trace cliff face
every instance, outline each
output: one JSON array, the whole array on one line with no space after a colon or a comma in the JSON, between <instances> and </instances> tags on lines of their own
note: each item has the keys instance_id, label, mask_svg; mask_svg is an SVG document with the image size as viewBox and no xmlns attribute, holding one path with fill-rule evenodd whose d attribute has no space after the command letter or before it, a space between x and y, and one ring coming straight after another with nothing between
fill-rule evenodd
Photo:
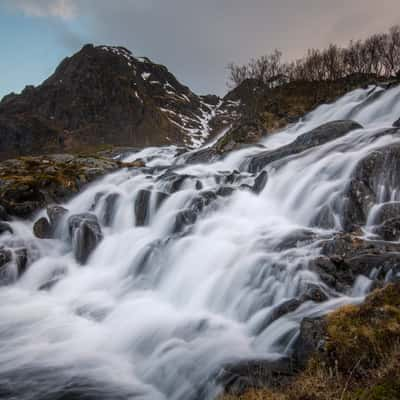
<instances>
[{"instance_id":1,"label":"cliff face","mask_svg":"<svg viewBox=\"0 0 400 400\"><path fill-rule=\"evenodd\" d=\"M28 87L19 95L12 94L4 97L0 104L0 159L19 155L88 150L110 145L135 146L140 147L152 145L175 144L193 147L201 143L212 131L209 122L217 114L222 103L217 96L198 96L179 82L164 66L155 64L145 58L136 58L126 49L119 47L85 45L78 53L62 62L53 75L37 87ZM225 124L217 123L219 128Z\"/></svg>"}]
</instances>

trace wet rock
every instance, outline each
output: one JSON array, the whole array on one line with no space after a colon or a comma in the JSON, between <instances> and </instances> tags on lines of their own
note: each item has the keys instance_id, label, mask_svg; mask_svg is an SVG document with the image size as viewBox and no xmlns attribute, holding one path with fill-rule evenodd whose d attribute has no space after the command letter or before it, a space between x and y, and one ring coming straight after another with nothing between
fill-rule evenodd
<instances>
[{"instance_id":1,"label":"wet rock","mask_svg":"<svg viewBox=\"0 0 400 400\"><path fill-rule=\"evenodd\" d=\"M298 137L294 142L275 150L267 151L259 153L250 160L249 167L249 171L253 173L260 171L267 165L278 160L297 154L314 147L322 145L345 135L353 130L362 128L361 125L353 121L347 120L345 121L338 121L330 122Z\"/></svg>"},{"instance_id":2,"label":"wet rock","mask_svg":"<svg viewBox=\"0 0 400 400\"><path fill-rule=\"evenodd\" d=\"M49 205L46 209L47 214L49 218L51 224L53 228L53 230L57 227L68 212L69 211L65 208L61 206L57 205Z\"/></svg>"},{"instance_id":3,"label":"wet rock","mask_svg":"<svg viewBox=\"0 0 400 400\"><path fill-rule=\"evenodd\" d=\"M244 360L229 364L224 367L216 380L224 387L226 394L240 396L250 389L259 388L272 388L286 385L294 375L296 371L293 364L289 358L283 358L275 361L267 360Z\"/></svg>"},{"instance_id":4,"label":"wet rock","mask_svg":"<svg viewBox=\"0 0 400 400\"><path fill-rule=\"evenodd\" d=\"M5 234L3 233L8 233L13 234L13 230L9 224L5 222L1 222L0 220L0 235Z\"/></svg>"},{"instance_id":5,"label":"wet rock","mask_svg":"<svg viewBox=\"0 0 400 400\"><path fill-rule=\"evenodd\" d=\"M257 143L267 132L264 128L262 124L254 116L242 118L233 125L231 129L222 136L213 147L215 148L218 154L222 154L233 150L241 148L247 145Z\"/></svg>"},{"instance_id":6,"label":"wet rock","mask_svg":"<svg viewBox=\"0 0 400 400\"><path fill-rule=\"evenodd\" d=\"M266 185L268 180L268 175L266 171L262 171L256 178L252 189L254 193L258 194L262 192Z\"/></svg>"},{"instance_id":7,"label":"wet rock","mask_svg":"<svg viewBox=\"0 0 400 400\"><path fill-rule=\"evenodd\" d=\"M2 268L12 260L12 253L9 249L1 248L0 249L0 272Z\"/></svg>"},{"instance_id":8,"label":"wet rock","mask_svg":"<svg viewBox=\"0 0 400 400\"><path fill-rule=\"evenodd\" d=\"M47 218L43 217L42 217L35 222L33 228L34 235L38 238L43 239L49 239L53 237L53 228Z\"/></svg>"},{"instance_id":9,"label":"wet rock","mask_svg":"<svg viewBox=\"0 0 400 400\"><path fill-rule=\"evenodd\" d=\"M136 198L134 207L136 220L136 226L143 226L147 225L150 211L149 209L150 205L151 191L149 190L140 190L138 193Z\"/></svg>"},{"instance_id":10,"label":"wet rock","mask_svg":"<svg viewBox=\"0 0 400 400\"><path fill-rule=\"evenodd\" d=\"M217 195L212 191L203 191L196 197L192 200L188 208L192 210L197 214L201 213L204 209L206 207L212 203L213 201L217 199Z\"/></svg>"},{"instance_id":11,"label":"wet rock","mask_svg":"<svg viewBox=\"0 0 400 400\"><path fill-rule=\"evenodd\" d=\"M224 197L228 197L232 195L235 191L235 189L231 187L227 186L222 186L220 187L219 187L216 193L219 196Z\"/></svg>"},{"instance_id":12,"label":"wet rock","mask_svg":"<svg viewBox=\"0 0 400 400\"><path fill-rule=\"evenodd\" d=\"M11 219L10 217L3 206L0 205L0 221L10 221Z\"/></svg>"},{"instance_id":13,"label":"wet rock","mask_svg":"<svg viewBox=\"0 0 400 400\"><path fill-rule=\"evenodd\" d=\"M391 144L373 152L359 162L356 167L353 173L349 184L344 194L344 203L342 220L342 224L345 230L349 232L357 229L361 226L365 224L370 210L375 203L377 203L378 197L380 202L387 202L391 200L391 193L396 190L400 189L400 144ZM381 188L385 187L385 192L382 199ZM387 134L392 131L386 131ZM382 135L385 131L380 133Z\"/></svg>"},{"instance_id":14,"label":"wet rock","mask_svg":"<svg viewBox=\"0 0 400 400\"><path fill-rule=\"evenodd\" d=\"M322 281L329 287L341 292L348 292L354 284L359 275L370 277L375 280L377 286L384 283L390 273L396 275L400 270L400 244L374 240L365 240L354 235L341 233L336 235L330 239L321 241L321 256L317 258L310 263L310 268L319 274Z\"/></svg>"},{"instance_id":15,"label":"wet rock","mask_svg":"<svg viewBox=\"0 0 400 400\"><path fill-rule=\"evenodd\" d=\"M202 149L191 153L186 157L185 162L187 164L192 164L209 163L217 161L220 157L216 150L212 148L205 148L207 149Z\"/></svg>"},{"instance_id":16,"label":"wet rock","mask_svg":"<svg viewBox=\"0 0 400 400\"><path fill-rule=\"evenodd\" d=\"M196 189L197 190L201 190L203 187L203 185L201 181L197 180L196 183L195 187Z\"/></svg>"},{"instance_id":17,"label":"wet rock","mask_svg":"<svg viewBox=\"0 0 400 400\"><path fill-rule=\"evenodd\" d=\"M391 219L400 217L400 202L389 202L383 204L379 206L379 208L375 214L373 223L378 225L383 223L386 221Z\"/></svg>"},{"instance_id":18,"label":"wet rock","mask_svg":"<svg viewBox=\"0 0 400 400\"><path fill-rule=\"evenodd\" d=\"M72 240L72 246L75 258L80 264L85 264L89 257L101 241L103 237L102 231L96 216L94 214L86 213L73 215L68 218L68 225L70 237Z\"/></svg>"},{"instance_id":19,"label":"wet rock","mask_svg":"<svg viewBox=\"0 0 400 400\"><path fill-rule=\"evenodd\" d=\"M336 223L333 211L329 205L324 205L318 212L315 216L311 221L310 225L313 227L316 227L324 229L331 229L335 228Z\"/></svg>"},{"instance_id":20,"label":"wet rock","mask_svg":"<svg viewBox=\"0 0 400 400\"><path fill-rule=\"evenodd\" d=\"M301 323L299 335L294 345L293 357L297 366L301 369L305 367L309 359L313 354L324 351L324 346L325 346L327 331L326 333L327 325L325 318L304 318Z\"/></svg>"},{"instance_id":21,"label":"wet rock","mask_svg":"<svg viewBox=\"0 0 400 400\"><path fill-rule=\"evenodd\" d=\"M319 285L318 284L308 283L306 288L303 294L300 299L300 302L311 301L318 303L321 303L326 301L330 298L329 297L328 293Z\"/></svg>"},{"instance_id":22,"label":"wet rock","mask_svg":"<svg viewBox=\"0 0 400 400\"><path fill-rule=\"evenodd\" d=\"M375 233L380 236L383 240L388 241L398 241L400 238L400 218L394 218L387 220L380 225L374 229L374 233Z\"/></svg>"},{"instance_id":23,"label":"wet rock","mask_svg":"<svg viewBox=\"0 0 400 400\"><path fill-rule=\"evenodd\" d=\"M17 266L18 274L18 276L21 276L27 270L28 264L28 250L25 248L19 248L21 249L16 249L14 253L15 257L15 261Z\"/></svg>"},{"instance_id":24,"label":"wet rock","mask_svg":"<svg viewBox=\"0 0 400 400\"><path fill-rule=\"evenodd\" d=\"M155 206L157 211L159 209L164 202L165 201L169 198L169 195L167 193L161 192L156 192L156 204Z\"/></svg>"},{"instance_id":25,"label":"wet rock","mask_svg":"<svg viewBox=\"0 0 400 400\"><path fill-rule=\"evenodd\" d=\"M120 198L120 194L116 193L112 193L108 195L107 195L104 201L104 208L102 217L102 221L103 225L108 227L111 226L114 220L116 212L116 209L118 202Z\"/></svg>"},{"instance_id":26,"label":"wet rock","mask_svg":"<svg viewBox=\"0 0 400 400\"><path fill-rule=\"evenodd\" d=\"M276 307L274 308L269 319L269 323L271 323L276 320L287 314L288 314L294 311L300 306L302 302L298 299L293 298L285 301L280 304Z\"/></svg>"},{"instance_id":27,"label":"wet rock","mask_svg":"<svg viewBox=\"0 0 400 400\"><path fill-rule=\"evenodd\" d=\"M197 215L195 211L188 209L178 212L178 213L175 218L175 221L172 229L172 233L174 234L182 232L187 226L194 224L197 219Z\"/></svg>"},{"instance_id":28,"label":"wet rock","mask_svg":"<svg viewBox=\"0 0 400 400\"><path fill-rule=\"evenodd\" d=\"M305 229L299 229L294 231L282 238L282 240L275 246L274 250L278 251L282 251L297 247L304 246L311 243L317 239L317 235L313 231Z\"/></svg>"}]
</instances>

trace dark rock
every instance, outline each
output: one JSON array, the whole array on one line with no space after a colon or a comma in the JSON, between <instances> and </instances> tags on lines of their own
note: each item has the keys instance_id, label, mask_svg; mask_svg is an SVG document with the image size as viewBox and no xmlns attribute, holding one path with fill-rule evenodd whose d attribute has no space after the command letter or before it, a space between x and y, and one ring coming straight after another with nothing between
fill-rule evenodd
<instances>
[{"instance_id":1,"label":"dark rock","mask_svg":"<svg viewBox=\"0 0 400 400\"><path fill-rule=\"evenodd\" d=\"M167 193L161 192L156 192L156 204L155 206L157 211L159 209L164 202L165 201L169 198L169 195Z\"/></svg>"},{"instance_id":2,"label":"dark rock","mask_svg":"<svg viewBox=\"0 0 400 400\"><path fill-rule=\"evenodd\" d=\"M311 283L308 283L306 288L303 294L300 299L300 302L311 301L318 303L326 302L329 298L329 296L326 292L326 291L322 289L320 285L315 284Z\"/></svg>"},{"instance_id":3,"label":"dark rock","mask_svg":"<svg viewBox=\"0 0 400 400\"><path fill-rule=\"evenodd\" d=\"M226 393L231 395L240 396L250 389L261 388L271 388L285 386L296 373L294 366L290 359L286 358L273 361L267 360L244 360L224 366L217 379L217 380L224 388Z\"/></svg>"},{"instance_id":4,"label":"dark rock","mask_svg":"<svg viewBox=\"0 0 400 400\"><path fill-rule=\"evenodd\" d=\"M269 321L269 323L271 323L276 320L287 314L288 314L294 311L301 305L301 301L298 299L293 298L285 301L280 304L274 308L271 314Z\"/></svg>"},{"instance_id":5,"label":"dark rock","mask_svg":"<svg viewBox=\"0 0 400 400\"><path fill-rule=\"evenodd\" d=\"M204 187L203 186L202 182L198 180L197 182L196 180L196 184L195 186L196 190L200 190Z\"/></svg>"},{"instance_id":6,"label":"dark rock","mask_svg":"<svg viewBox=\"0 0 400 400\"><path fill-rule=\"evenodd\" d=\"M218 188L217 192L216 192L218 196L224 197L228 197L232 195L235 191L235 189L231 187L226 186L222 186Z\"/></svg>"},{"instance_id":7,"label":"dark rock","mask_svg":"<svg viewBox=\"0 0 400 400\"><path fill-rule=\"evenodd\" d=\"M312 219L310 224L312 227L316 227L324 229L333 229L335 226L335 218L333 212L333 211L329 205L324 205L318 212L313 219Z\"/></svg>"},{"instance_id":8,"label":"dark rock","mask_svg":"<svg viewBox=\"0 0 400 400\"><path fill-rule=\"evenodd\" d=\"M324 350L327 332L326 333L327 325L325 318L304 318L302 322L301 322L299 335L294 345L293 357L298 367L303 368L305 367L310 357L314 354Z\"/></svg>"},{"instance_id":9,"label":"dark rock","mask_svg":"<svg viewBox=\"0 0 400 400\"><path fill-rule=\"evenodd\" d=\"M57 205L49 205L46 209L46 211L53 229L55 229L57 226L62 220L68 212L69 211L65 208L61 206Z\"/></svg>"},{"instance_id":10,"label":"dark rock","mask_svg":"<svg viewBox=\"0 0 400 400\"><path fill-rule=\"evenodd\" d=\"M172 229L172 233L174 234L182 232L186 227L195 223L197 219L197 215L195 211L188 209L178 212L178 213L175 218L175 221Z\"/></svg>"},{"instance_id":11,"label":"dark rock","mask_svg":"<svg viewBox=\"0 0 400 400\"><path fill-rule=\"evenodd\" d=\"M343 228L347 231L352 231L357 229L365 224L367 219L368 214L372 206L377 203L378 193L380 202L387 202L391 201L390 192L400 189L400 144L391 144L373 152L358 163L353 173L349 184L344 194L344 205L342 221ZM386 187L386 193L383 199L381 198L380 191L380 187ZM393 132L390 130L381 132L380 134L398 133L397 131Z\"/></svg>"},{"instance_id":12,"label":"dark rock","mask_svg":"<svg viewBox=\"0 0 400 400\"><path fill-rule=\"evenodd\" d=\"M0 248L0 272L2 268L12 260L12 252L8 249Z\"/></svg>"},{"instance_id":13,"label":"dark rock","mask_svg":"<svg viewBox=\"0 0 400 400\"><path fill-rule=\"evenodd\" d=\"M316 234L313 231L305 229L299 229L294 231L283 237L281 241L275 246L274 250L278 251L282 251L297 247L306 245L311 243L318 238Z\"/></svg>"},{"instance_id":14,"label":"dark rock","mask_svg":"<svg viewBox=\"0 0 400 400\"><path fill-rule=\"evenodd\" d=\"M120 194L116 193L112 193L108 195L107 195L104 201L104 207L102 219L102 223L107 227L112 226L115 217L117 205L120 198Z\"/></svg>"},{"instance_id":15,"label":"dark rock","mask_svg":"<svg viewBox=\"0 0 400 400\"><path fill-rule=\"evenodd\" d=\"M89 213L85 213L81 214L73 215L68 218L68 225L70 238L72 239L72 245L74 254L77 261L82 264L85 264L91 254L103 238L102 231L96 216Z\"/></svg>"},{"instance_id":16,"label":"dark rock","mask_svg":"<svg viewBox=\"0 0 400 400\"><path fill-rule=\"evenodd\" d=\"M252 115L250 116L243 117L234 123L231 129L222 136L213 147L219 155L257 142L267 133L260 121Z\"/></svg>"},{"instance_id":17,"label":"dark rock","mask_svg":"<svg viewBox=\"0 0 400 400\"><path fill-rule=\"evenodd\" d=\"M393 127L395 127L400 128L400 118L393 123Z\"/></svg>"},{"instance_id":18,"label":"dark rock","mask_svg":"<svg viewBox=\"0 0 400 400\"><path fill-rule=\"evenodd\" d=\"M400 202L390 202L380 205L380 206L375 215L373 223L379 225L389 220L400 217Z\"/></svg>"},{"instance_id":19,"label":"dark rock","mask_svg":"<svg viewBox=\"0 0 400 400\"><path fill-rule=\"evenodd\" d=\"M11 219L10 217L3 206L0 205L0 221L10 221Z\"/></svg>"},{"instance_id":20,"label":"dark rock","mask_svg":"<svg viewBox=\"0 0 400 400\"><path fill-rule=\"evenodd\" d=\"M396 218L394 218L387 220L380 225L374 229L374 233L375 233L380 236L383 240L388 241L398 241L400 238L400 217Z\"/></svg>"},{"instance_id":21,"label":"dark rock","mask_svg":"<svg viewBox=\"0 0 400 400\"><path fill-rule=\"evenodd\" d=\"M334 121L323 125L313 130L298 137L294 142L275 150L267 151L259 153L250 160L249 167L249 171L253 173L260 171L267 165L278 160L281 160L289 156L295 155L314 147L319 146L343 136L353 130L363 128L359 124L353 121Z\"/></svg>"},{"instance_id":22,"label":"dark rock","mask_svg":"<svg viewBox=\"0 0 400 400\"><path fill-rule=\"evenodd\" d=\"M13 234L13 230L9 224L5 222L1 222L0 220L0 235L5 234L3 233L8 233Z\"/></svg>"},{"instance_id":23,"label":"dark rock","mask_svg":"<svg viewBox=\"0 0 400 400\"><path fill-rule=\"evenodd\" d=\"M36 221L33 227L33 230L34 234L37 238L44 239L49 239L53 237L53 228L47 218L43 217Z\"/></svg>"},{"instance_id":24,"label":"dark rock","mask_svg":"<svg viewBox=\"0 0 400 400\"><path fill-rule=\"evenodd\" d=\"M266 185L268 180L268 175L266 171L262 171L256 178L252 189L254 193L258 194L262 192Z\"/></svg>"},{"instance_id":25,"label":"dark rock","mask_svg":"<svg viewBox=\"0 0 400 400\"><path fill-rule=\"evenodd\" d=\"M151 191L149 190L140 190L137 195L135 202L134 208L135 210L136 226L143 226L147 225L150 211L149 209L150 205Z\"/></svg>"},{"instance_id":26,"label":"dark rock","mask_svg":"<svg viewBox=\"0 0 400 400\"><path fill-rule=\"evenodd\" d=\"M341 292L347 292L354 284L359 275L363 275L367 277L372 277L378 285L384 283L388 275L400 273L400 244L380 241L365 240L350 234L337 234L332 239L321 241L321 256L317 258L310 263L310 268L318 273L322 281L329 287Z\"/></svg>"},{"instance_id":27,"label":"dark rock","mask_svg":"<svg viewBox=\"0 0 400 400\"><path fill-rule=\"evenodd\" d=\"M21 276L26 270L28 266L28 250L25 248L15 249L15 261L17 266L18 272L18 276Z\"/></svg>"},{"instance_id":28,"label":"dark rock","mask_svg":"<svg viewBox=\"0 0 400 400\"><path fill-rule=\"evenodd\" d=\"M184 155L186 164L192 164L209 163L217 161L220 157L220 156L214 148L206 148L193 152L191 152L188 156Z\"/></svg>"}]
</instances>

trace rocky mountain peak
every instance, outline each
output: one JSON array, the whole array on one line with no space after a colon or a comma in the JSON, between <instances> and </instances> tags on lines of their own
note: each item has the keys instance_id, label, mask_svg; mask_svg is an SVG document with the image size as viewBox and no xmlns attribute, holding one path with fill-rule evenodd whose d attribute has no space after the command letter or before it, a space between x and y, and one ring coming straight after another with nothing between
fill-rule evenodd
<instances>
[{"instance_id":1,"label":"rocky mountain peak","mask_svg":"<svg viewBox=\"0 0 400 400\"><path fill-rule=\"evenodd\" d=\"M198 96L180 82L165 66L157 64L144 57L136 57L124 47L106 46L95 46L88 44L74 55L63 60L52 75L38 87L28 86L19 95L13 94L4 97L0 104L0 158L8 158L17 155L89 150L110 145L142 147L152 145L176 144L193 148L199 146L211 135L231 122L231 118L225 112L223 101L216 96Z\"/></svg>"}]
</instances>

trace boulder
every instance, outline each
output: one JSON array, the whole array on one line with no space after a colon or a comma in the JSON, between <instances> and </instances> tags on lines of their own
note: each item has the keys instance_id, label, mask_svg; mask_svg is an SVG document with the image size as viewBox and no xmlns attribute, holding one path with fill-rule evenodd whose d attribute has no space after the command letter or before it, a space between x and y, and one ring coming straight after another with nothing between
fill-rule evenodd
<instances>
[{"instance_id":1,"label":"boulder","mask_svg":"<svg viewBox=\"0 0 400 400\"><path fill-rule=\"evenodd\" d=\"M0 221L10 221L11 218L10 217L4 207L0 205Z\"/></svg>"},{"instance_id":2,"label":"boulder","mask_svg":"<svg viewBox=\"0 0 400 400\"><path fill-rule=\"evenodd\" d=\"M150 211L150 206L151 190L144 189L139 191L135 200L134 209L135 210L136 226L144 226L148 224L149 215Z\"/></svg>"},{"instance_id":3,"label":"boulder","mask_svg":"<svg viewBox=\"0 0 400 400\"><path fill-rule=\"evenodd\" d=\"M380 202L387 202L391 200L391 192L400 189L400 144L391 144L372 152L358 163L353 173L350 181L343 195L343 208L342 223L344 230L350 232L356 230L361 226L365 225L369 212L374 204L378 203L378 195ZM387 189L383 199L380 191L383 186Z\"/></svg>"},{"instance_id":4,"label":"boulder","mask_svg":"<svg viewBox=\"0 0 400 400\"><path fill-rule=\"evenodd\" d=\"M373 224L375 224L379 225L391 219L400 217L400 202L389 202L382 204L376 212L374 218Z\"/></svg>"},{"instance_id":5,"label":"boulder","mask_svg":"<svg viewBox=\"0 0 400 400\"><path fill-rule=\"evenodd\" d=\"M336 223L333 211L329 205L325 205L320 208L320 209L316 215L312 219L310 223L310 226L331 230L329 229L334 229Z\"/></svg>"},{"instance_id":6,"label":"boulder","mask_svg":"<svg viewBox=\"0 0 400 400\"><path fill-rule=\"evenodd\" d=\"M189 209L185 209L187 210L180 211L176 214L174 225L173 223L172 233L175 234L182 232L186 227L195 223L197 219L197 215L195 211Z\"/></svg>"},{"instance_id":7,"label":"boulder","mask_svg":"<svg viewBox=\"0 0 400 400\"><path fill-rule=\"evenodd\" d=\"M268 175L266 171L262 171L255 179L254 184L252 188L252 191L257 194L261 193L265 187L267 183L268 179Z\"/></svg>"},{"instance_id":8,"label":"boulder","mask_svg":"<svg viewBox=\"0 0 400 400\"><path fill-rule=\"evenodd\" d=\"M235 191L235 189L231 187L227 186L222 186L220 187L219 187L216 193L219 196L224 197L228 197L232 195Z\"/></svg>"},{"instance_id":9,"label":"boulder","mask_svg":"<svg viewBox=\"0 0 400 400\"><path fill-rule=\"evenodd\" d=\"M63 207L56 205L49 205L46 210L48 217L48 219L44 217L41 218L36 221L33 227L33 231L35 236L41 239L50 239L55 237L56 232L57 228L60 224L65 216L69 211Z\"/></svg>"},{"instance_id":10,"label":"boulder","mask_svg":"<svg viewBox=\"0 0 400 400\"><path fill-rule=\"evenodd\" d=\"M5 249L4 247L0 248L0 272L2 268L12 260L12 253L9 249Z\"/></svg>"},{"instance_id":11,"label":"boulder","mask_svg":"<svg viewBox=\"0 0 400 400\"><path fill-rule=\"evenodd\" d=\"M400 217L396 218L394 218L387 220L380 225L378 226L374 229L374 233L375 233L380 236L383 240L388 241L398 241L400 238Z\"/></svg>"},{"instance_id":12,"label":"boulder","mask_svg":"<svg viewBox=\"0 0 400 400\"><path fill-rule=\"evenodd\" d=\"M392 243L376 240L366 240L351 234L342 233L334 235L331 239L326 239L321 242L321 255L310 262L310 269L317 272L322 281L329 287L341 292L349 292L355 283L358 276L362 275L368 277L372 277L375 281L375 285L383 285L389 276L396 276L400 271L400 244L396 243Z\"/></svg>"},{"instance_id":13,"label":"boulder","mask_svg":"<svg viewBox=\"0 0 400 400\"><path fill-rule=\"evenodd\" d=\"M241 396L250 389L261 388L274 388L287 385L296 373L296 369L290 359L286 358L275 360L244 360L225 365L218 375L217 380L223 387L226 394L237 396Z\"/></svg>"},{"instance_id":14,"label":"boulder","mask_svg":"<svg viewBox=\"0 0 400 400\"><path fill-rule=\"evenodd\" d=\"M73 252L76 259L80 264L85 264L92 253L104 237L103 236L99 222L94 214L86 213L73 215L68 218L68 225L69 233L72 243Z\"/></svg>"},{"instance_id":15,"label":"boulder","mask_svg":"<svg viewBox=\"0 0 400 400\"><path fill-rule=\"evenodd\" d=\"M109 227L110 225L111 227L114 220L119 199L121 197L119 193L109 193L105 198L104 203L104 207L103 211L102 220L103 225Z\"/></svg>"},{"instance_id":16,"label":"boulder","mask_svg":"<svg viewBox=\"0 0 400 400\"><path fill-rule=\"evenodd\" d=\"M330 298L329 297L328 293L319 285L314 283L307 283L307 285L304 291L304 292L300 298L300 302L302 303L306 301L312 301L317 303L321 303L326 301Z\"/></svg>"},{"instance_id":17,"label":"boulder","mask_svg":"<svg viewBox=\"0 0 400 400\"><path fill-rule=\"evenodd\" d=\"M53 237L53 229L50 223L47 218L43 217L42 217L35 222L33 228L34 235L38 238L43 239L49 239Z\"/></svg>"},{"instance_id":18,"label":"boulder","mask_svg":"<svg viewBox=\"0 0 400 400\"><path fill-rule=\"evenodd\" d=\"M299 335L294 343L293 352L293 360L298 368L305 368L310 357L316 353L324 351L327 333L327 323L325 319L321 317L316 318L304 318L301 323Z\"/></svg>"},{"instance_id":19,"label":"boulder","mask_svg":"<svg viewBox=\"0 0 400 400\"><path fill-rule=\"evenodd\" d=\"M264 167L273 162L284 159L289 156L298 154L314 147L319 146L343 136L356 129L360 129L363 127L356 122L349 120L337 121L327 123L315 129L296 138L294 142L275 150L264 151L252 157L248 167L249 171L253 173L261 171Z\"/></svg>"},{"instance_id":20,"label":"boulder","mask_svg":"<svg viewBox=\"0 0 400 400\"><path fill-rule=\"evenodd\" d=\"M52 204L54 205L49 205L46 209L47 214L49 218L50 223L52 226L54 230L57 226L62 220L68 212L68 210L62 206L56 205Z\"/></svg>"},{"instance_id":21,"label":"boulder","mask_svg":"<svg viewBox=\"0 0 400 400\"><path fill-rule=\"evenodd\" d=\"M13 234L13 230L10 225L6 222L4 222L0 221L0 235L5 234L3 233L8 233Z\"/></svg>"},{"instance_id":22,"label":"boulder","mask_svg":"<svg viewBox=\"0 0 400 400\"><path fill-rule=\"evenodd\" d=\"M158 210L164 202L165 201L169 198L169 195L167 193L161 192L156 192L156 210Z\"/></svg>"}]
</instances>

